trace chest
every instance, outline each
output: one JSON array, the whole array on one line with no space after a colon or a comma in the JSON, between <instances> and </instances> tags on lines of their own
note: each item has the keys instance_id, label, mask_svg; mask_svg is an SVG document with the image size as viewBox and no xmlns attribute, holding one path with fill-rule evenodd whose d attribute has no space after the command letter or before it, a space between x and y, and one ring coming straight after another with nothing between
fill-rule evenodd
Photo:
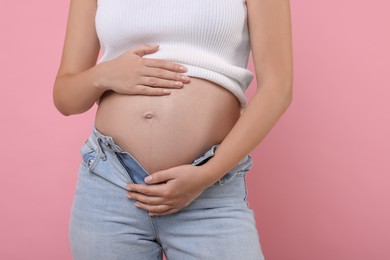
<instances>
[{"instance_id":1,"label":"chest","mask_svg":"<svg viewBox=\"0 0 390 260\"><path fill-rule=\"evenodd\" d=\"M101 41L125 41L142 42L159 40L194 41L216 41L233 37L238 34L242 33L246 24L246 9L245 0L98 0L98 6L95 20L97 33Z\"/></svg>"}]
</instances>

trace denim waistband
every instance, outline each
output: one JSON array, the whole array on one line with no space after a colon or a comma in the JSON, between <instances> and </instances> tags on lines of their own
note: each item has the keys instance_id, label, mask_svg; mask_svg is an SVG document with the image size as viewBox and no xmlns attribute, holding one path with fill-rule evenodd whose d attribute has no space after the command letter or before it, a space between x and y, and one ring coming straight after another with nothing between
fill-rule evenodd
<instances>
[{"instance_id":1,"label":"denim waistband","mask_svg":"<svg viewBox=\"0 0 390 260\"><path fill-rule=\"evenodd\" d=\"M138 162L137 159L128 152L124 151L121 147L116 144L111 136L107 136L103 134L97 130L95 124L94 124L92 128L92 134L88 137L89 143L95 151L97 151L102 160L106 160L107 158L106 151L115 153L126 154L135 165L132 166L145 173L142 174L148 173L144 168L141 163ZM229 179L234 175L238 173L245 174L252 166L252 159L250 155L247 155L229 172L218 181L221 185L222 184ZM214 156L216 150L220 144L215 144L203 154L194 160L191 164L198 166L203 164L207 162L210 158Z\"/></svg>"},{"instance_id":2,"label":"denim waistband","mask_svg":"<svg viewBox=\"0 0 390 260\"><path fill-rule=\"evenodd\" d=\"M105 150L109 150L115 152L124 152L124 150L116 144L111 136L107 136L103 134L97 130L95 124L92 129L92 135L88 138L90 138L92 142L99 151L103 152L102 149Z\"/></svg>"},{"instance_id":3,"label":"denim waistband","mask_svg":"<svg viewBox=\"0 0 390 260\"><path fill-rule=\"evenodd\" d=\"M101 156L103 160L106 158L104 151L105 150L121 153L126 153L133 157L134 160L136 160L131 154L125 151L119 146L116 144L111 136L107 136L103 134L99 131L97 130L95 125L93 125L92 130L92 134L89 138L90 143L94 146L93 148L97 151L99 151ZM216 150L220 144L215 144L202 155L194 160L192 163L194 165L199 165L205 162L205 159L212 157L215 153Z\"/></svg>"}]
</instances>

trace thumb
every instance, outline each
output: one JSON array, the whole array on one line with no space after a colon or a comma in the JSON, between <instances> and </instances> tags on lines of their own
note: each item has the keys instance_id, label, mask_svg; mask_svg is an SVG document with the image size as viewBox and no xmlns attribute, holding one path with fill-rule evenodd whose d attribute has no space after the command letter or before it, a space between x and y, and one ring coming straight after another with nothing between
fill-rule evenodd
<instances>
[{"instance_id":1,"label":"thumb","mask_svg":"<svg viewBox=\"0 0 390 260\"><path fill-rule=\"evenodd\" d=\"M137 55L142 57L143 56L146 54L150 53L155 52L158 50L159 45L157 44L150 45L146 44L142 44L144 45L137 46L135 49L131 50L131 52Z\"/></svg>"},{"instance_id":2,"label":"thumb","mask_svg":"<svg viewBox=\"0 0 390 260\"><path fill-rule=\"evenodd\" d=\"M151 174L144 179L145 182L149 184L154 184L158 183L165 182L174 178L174 175L172 171L166 170L162 170L164 171L158 171L152 174Z\"/></svg>"}]
</instances>

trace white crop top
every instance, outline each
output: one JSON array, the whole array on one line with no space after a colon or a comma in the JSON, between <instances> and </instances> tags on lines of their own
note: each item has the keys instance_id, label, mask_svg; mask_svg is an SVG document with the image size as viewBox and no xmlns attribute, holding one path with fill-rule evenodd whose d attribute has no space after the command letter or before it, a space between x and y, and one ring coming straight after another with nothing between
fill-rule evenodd
<instances>
[{"instance_id":1,"label":"white crop top","mask_svg":"<svg viewBox=\"0 0 390 260\"><path fill-rule=\"evenodd\" d=\"M244 93L253 79L253 73L247 69L250 49L247 21L247 12L245 0L97 0L98 5L95 19L96 29L103 55L97 63L107 61L119 56L128 50L143 44L160 44L159 49L154 53L142 56L146 58L163 59L184 65L189 69L184 75L206 79L220 85L233 93L239 101L243 108L248 102Z\"/></svg>"}]
</instances>

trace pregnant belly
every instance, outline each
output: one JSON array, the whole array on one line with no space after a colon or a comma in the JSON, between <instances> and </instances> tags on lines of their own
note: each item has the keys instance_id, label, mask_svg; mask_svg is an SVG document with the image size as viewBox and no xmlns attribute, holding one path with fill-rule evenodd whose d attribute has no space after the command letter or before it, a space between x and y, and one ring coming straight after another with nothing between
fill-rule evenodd
<instances>
[{"instance_id":1,"label":"pregnant belly","mask_svg":"<svg viewBox=\"0 0 390 260\"><path fill-rule=\"evenodd\" d=\"M163 96L123 95L110 91L105 93L102 97L96 114L95 123L97 130L106 135L111 136L117 145L134 156L144 167L150 173L176 166L190 163L215 144L222 142L240 116L240 105L236 97L228 90L212 82L199 78L189 77L192 79L180 89L171 89L171 94Z\"/></svg>"}]
</instances>

